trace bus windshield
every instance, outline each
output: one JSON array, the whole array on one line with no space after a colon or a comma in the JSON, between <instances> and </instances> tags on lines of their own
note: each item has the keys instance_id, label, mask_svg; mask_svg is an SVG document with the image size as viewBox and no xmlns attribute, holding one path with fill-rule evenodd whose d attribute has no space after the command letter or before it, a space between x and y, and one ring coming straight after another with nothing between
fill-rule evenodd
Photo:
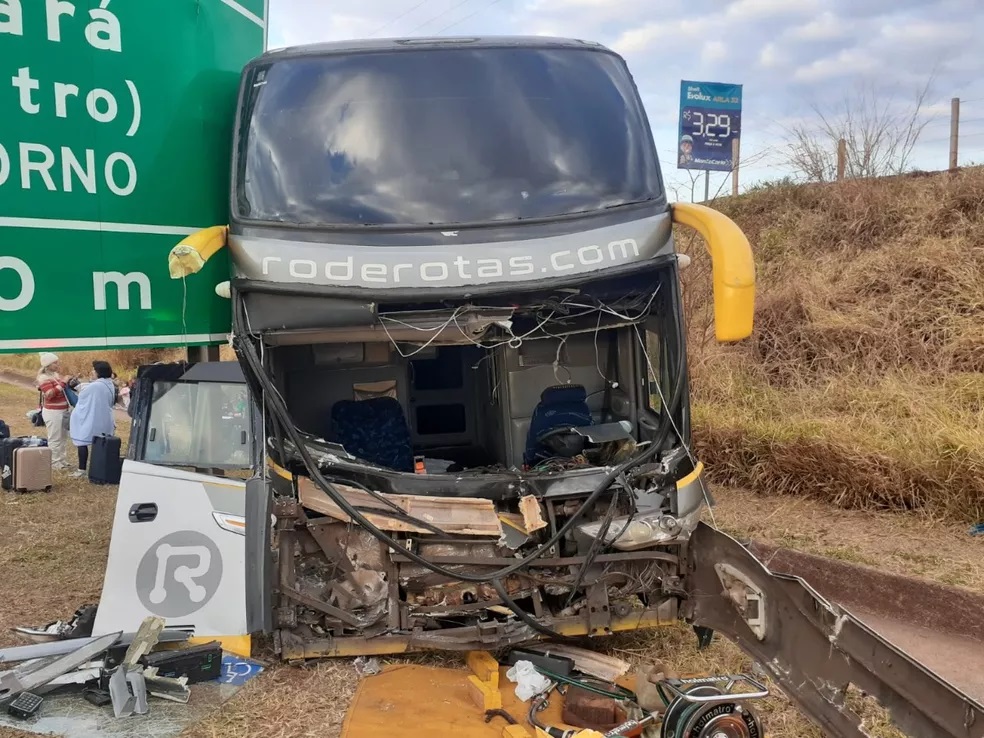
<instances>
[{"instance_id":1,"label":"bus windshield","mask_svg":"<svg viewBox=\"0 0 984 738\"><path fill-rule=\"evenodd\" d=\"M431 225L517 221L595 211L658 198L661 194L658 167L646 118L631 76L621 58L608 52L583 48L437 48L289 57L253 67L245 80L237 167L236 198L239 217L250 220L318 226Z\"/></svg>"}]
</instances>

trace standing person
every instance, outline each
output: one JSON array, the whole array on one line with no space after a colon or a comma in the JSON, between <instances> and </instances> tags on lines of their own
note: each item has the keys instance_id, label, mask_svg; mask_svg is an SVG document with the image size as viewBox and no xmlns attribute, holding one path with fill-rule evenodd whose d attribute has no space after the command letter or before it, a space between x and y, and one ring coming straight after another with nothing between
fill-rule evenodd
<instances>
[{"instance_id":1,"label":"standing person","mask_svg":"<svg viewBox=\"0 0 984 738\"><path fill-rule=\"evenodd\" d=\"M67 456L70 407L64 388L70 383L59 372L59 360L56 354L43 351L40 355L41 368L37 376L36 386L41 394L41 412L46 427L49 447L52 453L52 466L56 469L66 469L70 468Z\"/></svg>"},{"instance_id":2,"label":"standing person","mask_svg":"<svg viewBox=\"0 0 984 738\"><path fill-rule=\"evenodd\" d=\"M81 390L76 408L71 415L70 432L73 443L78 447L79 465L73 476L80 477L86 474L90 446L96 437L102 435L114 435L116 426L114 408L116 401L116 387L112 380L113 374L111 366L108 362L98 360L93 362L93 380Z\"/></svg>"}]
</instances>

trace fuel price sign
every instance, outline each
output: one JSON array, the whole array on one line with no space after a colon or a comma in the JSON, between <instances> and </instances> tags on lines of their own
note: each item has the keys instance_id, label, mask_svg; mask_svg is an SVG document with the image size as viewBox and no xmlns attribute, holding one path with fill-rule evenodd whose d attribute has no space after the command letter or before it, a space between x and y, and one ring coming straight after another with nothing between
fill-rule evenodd
<instances>
[{"instance_id":1,"label":"fuel price sign","mask_svg":"<svg viewBox=\"0 0 984 738\"><path fill-rule=\"evenodd\" d=\"M734 167L733 157L734 141L740 138L741 122L742 86L732 84L685 81L681 82L678 148L678 169L713 171L731 171Z\"/></svg>"}]
</instances>

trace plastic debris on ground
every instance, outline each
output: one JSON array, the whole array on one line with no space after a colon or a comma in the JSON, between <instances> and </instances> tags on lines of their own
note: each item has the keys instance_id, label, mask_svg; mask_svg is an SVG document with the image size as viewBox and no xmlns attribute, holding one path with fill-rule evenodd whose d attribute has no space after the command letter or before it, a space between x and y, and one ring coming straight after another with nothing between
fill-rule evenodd
<instances>
[{"instance_id":1,"label":"plastic debris on ground","mask_svg":"<svg viewBox=\"0 0 984 738\"><path fill-rule=\"evenodd\" d=\"M521 660L509 669L506 675L509 680L516 684L515 693L518 699L525 702L542 693L551 687L551 682L537 670L531 662Z\"/></svg>"},{"instance_id":2,"label":"plastic debris on ground","mask_svg":"<svg viewBox=\"0 0 984 738\"><path fill-rule=\"evenodd\" d=\"M357 673L360 677L370 676L380 673L381 667L378 659L372 657L358 656L354 662L354 666Z\"/></svg>"},{"instance_id":3,"label":"plastic debris on ground","mask_svg":"<svg viewBox=\"0 0 984 738\"><path fill-rule=\"evenodd\" d=\"M748 675L710 675L681 679L667 666L659 662L631 667L626 663L601 653L563 647L564 656L554 653L554 644L546 644L543 652L533 652L530 647L512 649L499 660L487 651L469 651L465 669L409 664L389 664L380 673L361 680L342 728L341 738L380 738L391 734L395 725L409 738L423 738L450 733L463 738L616 738L695 738L699 735L750 738L765 735L752 703L769 695L769 690ZM572 655L593 671L626 672L611 681L572 667Z\"/></svg>"}]
</instances>

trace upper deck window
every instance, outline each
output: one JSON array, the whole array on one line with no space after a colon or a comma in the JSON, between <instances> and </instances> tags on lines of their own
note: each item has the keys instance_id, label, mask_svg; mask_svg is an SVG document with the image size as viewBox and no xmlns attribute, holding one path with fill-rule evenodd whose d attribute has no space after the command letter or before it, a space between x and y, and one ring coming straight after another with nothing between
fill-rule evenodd
<instances>
[{"instance_id":1,"label":"upper deck window","mask_svg":"<svg viewBox=\"0 0 984 738\"><path fill-rule=\"evenodd\" d=\"M502 222L595 211L659 197L662 192L651 137L636 89L621 58L603 51L571 48L435 48L287 58L253 68L246 79L240 130L236 188L239 217L262 221L331 226L426 225Z\"/></svg>"}]
</instances>

